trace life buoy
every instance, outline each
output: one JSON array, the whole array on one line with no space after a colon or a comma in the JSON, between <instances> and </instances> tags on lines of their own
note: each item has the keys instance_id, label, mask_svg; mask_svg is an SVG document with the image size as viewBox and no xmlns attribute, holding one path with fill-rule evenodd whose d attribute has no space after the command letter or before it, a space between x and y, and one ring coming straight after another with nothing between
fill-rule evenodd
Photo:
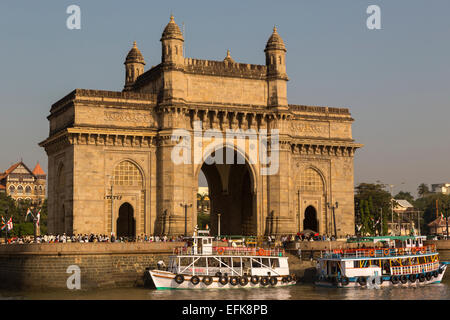
<instances>
[{"instance_id":1,"label":"life buoy","mask_svg":"<svg viewBox=\"0 0 450 320\"><path fill-rule=\"evenodd\" d=\"M432 277L432 274L430 273L426 273L426 275L425 276L427 281L430 281Z\"/></svg>"},{"instance_id":2,"label":"life buoy","mask_svg":"<svg viewBox=\"0 0 450 320\"><path fill-rule=\"evenodd\" d=\"M394 285L399 283L399 277L397 276L392 276L391 279L392 284L394 284Z\"/></svg>"},{"instance_id":3,"label":"life buoy","mask_svg":"<svg viewBox=\"0 0 450 320\"><path fill-rule=\"evenodd\" d=\"M223 274L219 271L217 272L216 272L215 276L218 277L219 277Z\"/></svg>"},{"instance_id":4,"label":"life buoy","mask_svg":"<svg viewBox=\"0 0 450 320\"><path fill-rule=\"evenodd\" d=\"M194 276L191 277L190 281L193 285L197 285L200 281L199 277L194 275Z\"/></svg>"},{"instance_id":5,"label":"life buoy","mask_svg":"<svg viewBox=\"0 0 450 320\"><path fill-rule=\"evenodd\" d=\"M290 275L289 275L286 277L288 282L291 282L293 279L294 278Z\"/></svg>"},{"instance_id":6,"label":"life buoy","mask_svg":"<svg viewBox=\"0 0 450 320\"><path fill-rule=\"evenodd\" d=\"M261 285L265 286L268 285L269 281L269 278L266 276L262 277L261 277L260 281Z\"/></svg>"},{"instance_id":7,"label":"life buoy","mask_svg":"<svg viewBox=\"0 0 450 320\"><path fill-rule=\"evenodd\" d=\"M409 280L411 283L415 283L417 279L417 276L415 274L411 274L410 276L409 274Z\"/></svg>"},{"instance_id":8,"label":"life buoy","mask_svg":"<svg viewBox=\"0 0 450 320\"><path fill-rule=\"evenodd\" d=\"M228 277L226 276L220 276L219 279L219 283L223 285L226 285L228 282Z\"/></svg>"},{"instance_id":9,"label":"life buoy","mask_svg":"<svg viewBox=\"0 0 450 320\"><path fill-rule=\"evenodd\" d=\"M258 250L258 255L263 256L265 254L265 250L261 248Z\"/></svg>"},{"instance_id":10,"label":"life buoy","mask_svg":"<svg viewBox=\"0 0 450 320\"><path fill-rule=\"evenodd\" d=\"M388 256L390 254L390 250L388 249L384 249L383 251L385 256Z\"/></svg>"},{"instance_id":11,"label":"life buoy","mask_svg":"<svg viewBox=\"0 0 450 320\"><path fill-rule=\"evenodd\" d=\"M250 280L252 284L258 284L260 279L259 276L255 275L254 274L251 278L251 280Z\"/></svg>"},{"instance_id":12,"label":"life buoy","mask_svg":"<svg viewBox=\"0 0 450 320\"><path fill-rule=\"evenodd\" d=\"M237 285L238 283L238 278L235 276L231 276L229 280L229 283L233 286Z\"/></svg>"},{"instance_id":13,"label":"life buoy","mask_svg":"<svg viewBox=\"0 0 450 320\"><path fill-rule=\"evenodd\" d=\"M421 249L421 253L424 254L426 253L426 247L422 247Z\"/></svg>"},{"instance_id":14,"label":"life buoy","mask_svg":"<svg viewBox=\"0 0 450 320\"><path fill-rule=\"evenodd\" d=\"M374 249L370 249L369 251L369 255L373 257L374 255L375 257L375 250Z\"/></svg>"},{"instance_id":15,"label":"life buoy","mask_svg":"<svg viewBox=\"0 0 450 320\"><path fill-rule=\"evenodd\" d=\"M362 286L366 285L367 283L367 279L364 277L359 277L357 280L358 283Z\"/></svg>"},{"instance_id":16,"label":"life buoy","mask_svg":"<svg viewBox=\"0 0 450 320\"><path fill-rule=\"evenodd\" d=\"M177 274L174 279L176 283L180 284L184 282L184 276L180 274Z\"/></svg>"},{"instance_id":17,"label":"life buoy","mask_svg":"<svg viewBox=\"0 0 450 320\"><path fill-rule=\"evenodd\" d=\"M277 284L278 280L276 276L272 276L269 281L271 285L275 286Z\"/></svg>"},{"instance_id":18,"label":"life buoy","mask_svg":"<svg viewBox=\"0 0 450 320\"><path fill-rule=\"evenodd\" d=\"M213 278L210 276L204 276L202 280L203 283L208 286L213 282Z\"/></svg>"},{"instance_id":19,"label":"life buoy","mask_svg":"<svg viewBox=\"0 0 450 320\"><path fill-rule=\"evenodd\" d=\"M217 252L220 256L221 255L223 254L225 249L223 247L219 247L218 249L217 247Z\"/></svg>"},{"instance_id":20,"label":"life buoy","mask_svg":"<svg viewBox=\"0 0 450 320\"><path fill-rule=\"evenodd\" d=\"M249 281L247 276L243 275L245 276L240 277L239 279L239 283L241 286L245 286L247 285Z\"/></svg>"},{"instance_id":21,"label":"life buoy","mask_svg":"<svg viewBox=\"0 0 450 320\"><path fill-rule=\"evenodd\" d=\"M341 278L341 283L343 286L347 286L349 283L349 278L345 276Z\"/></svg>"},{"instance_id":22,"label":"life buoy","mask_svg":"<svg viewBox=\"0 0 450 320\"><path fill-rule=\"evenodd\" d=\"M403 248L399 248L398 250L398 254L401 255L403 255L404 251Z\"/></svg>"},{"instance_id":23,"label":"life buoy","mask_svg":"<svg viewBox=\"0 0 450 320\"><path fill-rule=\"evenodd\" d=\"M400 281L402 284L406 284L408 280L406 276L407 275L403 275L400 277Z\"/></svg>"},{"instance_id":24,"label":"life buoy","mask_svg":"<svg viewBox=\"0 0 450 320\"><path fill-rule=\"evenodd\" d=\"M439 276L437 271L434 271L433 274L434 277L437 278Z\"/></svg>"}]
</instances>

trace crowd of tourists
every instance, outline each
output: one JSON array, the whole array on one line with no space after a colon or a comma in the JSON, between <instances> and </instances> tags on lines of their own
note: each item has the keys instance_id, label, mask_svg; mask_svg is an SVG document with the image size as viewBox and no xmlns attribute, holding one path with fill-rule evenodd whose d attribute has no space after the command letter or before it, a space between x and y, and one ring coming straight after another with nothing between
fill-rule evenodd
<instances>
[{"instance_id":1,"label":"crowd of tourists","mask_svg":"<svg viewBox=\"0 0 450 320\"><path fill-rule=\"evenodd\" d=\"M135 237L115 237L114 235L110 236L105 234L79 234L70 236L63 233L64 234L50 235L45 235L37 236L34 242L34 236L12 237L7 240L7 243L13 244L38 243L83 243L106 242L153 242L168 242L183 241L183 237L179 236L175 237L175 236L168 237L167 235L158 236L148 235L143 234L139 236Z\"/></svg>"},{"instance_id":2,"label":"crowd of tourists","mask_svg":"<svg viewBox=\"0 0 450 320\"><path fill-rule=\"evenodd\" d=\"M35 242L33 236L12 237L7 240L7 243L21 244L38 242L36 243L82 243L105 242L167 242L184 241L184 236L150 235L142 234L136 237L117 237L104 234L86 234L68 235L64 234L50 235L43 235L37 236ZM290 243L300 241L334 241L336 240L334 236L322 235L312 233L308 234L298 233L295 235L267 236L266 240L266 244L270 246L287 248ZM230 245L236 244L225 236L215 239L219 241L230 242ZM244 238L241 245L246 245L246 239Z\"/></svg>"}]
</instances>

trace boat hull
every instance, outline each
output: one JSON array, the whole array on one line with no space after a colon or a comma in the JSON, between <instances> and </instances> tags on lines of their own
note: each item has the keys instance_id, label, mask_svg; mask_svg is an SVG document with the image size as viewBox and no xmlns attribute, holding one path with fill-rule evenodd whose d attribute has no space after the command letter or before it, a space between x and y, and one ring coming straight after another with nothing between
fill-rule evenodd
<instances>
[{"instance_id":1,"label":"boat hull","mask_svg":"<svg viewBox=\"0 0 450 320\"><path fill-rule=\"evenodd\" d=\"M280 287L295 285L296 283L295 281L287 282L282 283L282 278L285 276L277 276L277 283L273 285L269 283L266 286L260 283L254 284L250 281L245 285L242 285L238 283L235 285L231 285L229 281L225 285L220 283L218 277L212 275L212 284L207 285L201 281L195 285L190 281L193 276L189 275L184 275L184 281L180 284L175 281L176 274L170 272L159 270L152 270L147 272L149 272L154 283L156 288L159 290L180 289L225 289L248 288L257 288ZM204 277L203 276L199 276L200 280Z\"/></svg>"},{"instance_id":2,"label":"boat hull","mask_svg":"<svg viewBox=\"0 0 450 320\"><path fill-rule=\"evenodd\" d=\"M396 287L418 287L430 284L435 284L441 282L446 271L447 265L441 265L442 273L438 273L437 277L432 276L430 280L423 279L425 280L421 283L417 278L415 282L411 282L408 277L408 275L406 275L408 279L406 283L399 282L395 284L390 280L390 276L383 276L383 282L379 284L379 281L374 281L377 283L373 284L368 283L364 285L360 285L356 280L356 278L350 278L348 284L344 285L341 283L334 283L327 281L316 281L315 285L324 287L339 288L354 288L359 287L363 288Z\"/></svg>"}]
</instances>

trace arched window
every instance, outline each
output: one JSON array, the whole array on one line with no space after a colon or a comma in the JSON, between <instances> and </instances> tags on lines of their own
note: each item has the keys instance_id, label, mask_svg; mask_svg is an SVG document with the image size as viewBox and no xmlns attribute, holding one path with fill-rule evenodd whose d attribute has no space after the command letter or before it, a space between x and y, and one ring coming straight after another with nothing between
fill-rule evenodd
<instances>
[{"instance_id":1,"label":"arched window","mask_svg":"<svg viewBox=\"0 0 450 320\"><path fill-rule=\"evenodd\" d=\"M143 187L143 179L141 173L136 165L129 161L121 161L115 168L113 172L113 181L114 185L119 186L130 186Z\"/></svg>"},{"instance_id":2,"label":"arched window","mask_svg":"<svg viewBox=\"0 0 450 320\"><path fill-rule=\"evenodd\" d=\"M31 192L32 190L30 186L26 186L25 191L25 192L27 195L31 194Z\"/></svg>"},{"instance_id":3,"label":"arched window","mask_svg":"<svg viewBox=\"0 0 450 320\"><path fill-rule=\"evenodd\" d=\"M309 169L304 170L302 174L301 173L300 187L301 191L312 192L318 192L323 191L324 185L323 187L323 182L321 177L317 171L311 168L307 168Z\"/></svg>"},{"instance_id":4,"label":"arched window","mask_svg":"<svg viewBox=\"0 0 450 320\"><path fill-rule=\"evenodd\" d=\"M16 189L12 184L9 188L9 190L10 194L14 194L16 190Z\"/></svg>"},{"instance_id":5,"label":"arched window","mask_svg":"<svg viewBox=\"0 0 450 320\"><path fill-rule=\"evenodd\" d=\"M23 188L20 184L17 188L17 193L19 194L23 194Z\"/></svg>"}]
</instances>

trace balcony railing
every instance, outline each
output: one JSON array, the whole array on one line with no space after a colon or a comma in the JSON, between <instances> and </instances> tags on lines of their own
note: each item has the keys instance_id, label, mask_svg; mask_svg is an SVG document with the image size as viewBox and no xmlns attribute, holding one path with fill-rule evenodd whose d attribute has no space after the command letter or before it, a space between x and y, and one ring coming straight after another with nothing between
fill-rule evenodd
<instances>
[{"instance_id":1,"label":"balcony railing","mask_svg":"<svg viewBox=\"0 0 450 320\"><path fill-rule=\"evenodd\" d=\"M258 256L281 257L285 257L285 249L268 249L258 248L236 247L213 247L211 255L234 256ZM197 248L197 252L195 252L194 247L179 247L174 249L174 254L179 255L203 255L202 248ZM209 254L208 252L204 254Z\"/></svg>"},{"instance_id":2,"label":"balcony railing","mask_svg":"<svg viewBox=\"0 0 450 320\"><path fill-rule=\"evenodd\" d=\"M439 268L439 262L435 262L422 264L418 265L402 266L396 266L391 268L392 275L416 274L435 271Z\"/></svg>"},{"instance_id":3,"label":"balcony railing","mask_svg":"<svg viewBox=\"0 0 450 320\"><path fill-rule=\"evenodd\" d=\"M435 245L431 245L427 246L420 247L402 248L375 248L353 249L337 249L330 251L322 251L321 256L323 258L332 258L336 259L345 258L371 258L392 257L396 257L408 255L423 255L437 253Z\"/></svg>"}]
</instances>

